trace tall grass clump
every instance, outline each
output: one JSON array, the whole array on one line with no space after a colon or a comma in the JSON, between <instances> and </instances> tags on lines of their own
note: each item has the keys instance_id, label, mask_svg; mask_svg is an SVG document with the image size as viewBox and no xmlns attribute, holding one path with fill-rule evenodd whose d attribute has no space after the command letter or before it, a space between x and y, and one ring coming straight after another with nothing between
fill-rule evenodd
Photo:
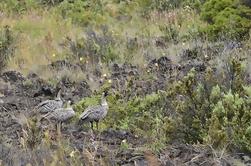
<instances>
[{"instance_id":1,"label":"tall grass clump","mask_svg":"<svg viewBox=\"0 0 251 166\"><path fill-rule=\"evenodd\" d=\"M0 72L5 68L7 64L10 59L14 54L15 49L14 38L13 32L11 30L9 26L4 26L6 27L1 28L0 35Z\"/></svg>"}]
</instances>

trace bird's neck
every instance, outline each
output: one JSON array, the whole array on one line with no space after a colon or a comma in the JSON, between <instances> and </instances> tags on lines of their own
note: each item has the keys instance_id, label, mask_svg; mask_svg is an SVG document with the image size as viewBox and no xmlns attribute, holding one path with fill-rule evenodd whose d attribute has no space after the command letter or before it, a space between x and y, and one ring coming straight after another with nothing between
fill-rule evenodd
<instances>
[{"instance_id":1,"label":"bird's neck","mask_svg":"<svg viewBox=\"0 0 251 166\"><path fill-rule=\"evenodd\" d=\"M60 90L57 95L57 99L61 99L61 90Z\"/></svg>"},{"instance_id":2,"label":"bird's neck","mask_svg":"<svg viewBox=\"0 0 251 166\"><path fill-rule=\"evenodd\" d=\"M61 99L61 97L58 97L54 100L60 101Z\"/></svg>"},{"instance_id":3,"label":"bird's neck","mask_svg":"<svg viewBox=\"0 0 251 166\"><path fill-rule=\"evenodd\" d=\"M108 104L105 98L102 98L101 103L102 106L107 107L108 107Z\"/></svg>"},{"instance_id":4,"label":"bird's neck","mask_svg":"<svg viewBox=\"0 0 251 166\"><path fill-rule=\"evenodd\" d=\"M69 103L67 103L66 108L71 108L71 104Z\"/></svg>"}]
</instances>

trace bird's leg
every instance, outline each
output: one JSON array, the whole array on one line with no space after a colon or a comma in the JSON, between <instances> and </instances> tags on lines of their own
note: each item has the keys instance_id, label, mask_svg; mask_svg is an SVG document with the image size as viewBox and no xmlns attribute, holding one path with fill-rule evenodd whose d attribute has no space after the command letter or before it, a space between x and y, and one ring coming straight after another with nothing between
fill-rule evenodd
<instances>
[{"instance_id":1,"label":"bird's leg","mask_svg":"<svg viewBox=\"0 0 251 166\"><path fill-rule=\"evenodd\" d=\"M58 134L61 134L61 122L60 122L56 124L56 129Z\"/></svg>"},{"instance_id":2,"label":"bird's leg","mask_svg":"<svg viewBox=\"0 0 251 166\"><path fill-rule=\"evenodd\" d=\"M96 121L96 127L98 131L98 125L99 121Z\"/></svg>"},{"instance_id":3,"label":"bird's leg","mask_svg":"<svg viewBox=\"0 0 251 166\"><path fill-rule=\"evenodd\" d=\"M100 140L100 132L98 131L99 127L98 126L99 120L96 120L98 121L94 121L96 122L97 132L97 139Z\"/></svg>"},{"instance_id":4,"label":"bird's leg","mask_svg":"<svg viewBox=\"0 0 251 166\"><path fill-rule=\"evenodd\" d=\"M60 127L63 131L63 122L60 122Z\"/></svg>"},{"instance_id":5,"label":"bird's leg","mask_svg":"<svg viewBox=\"0 0 251 166\"><path fill-rule=\"evenodd\" d=\"M93 131L93 122L91 120L90 124L91 122L91 128Z\"/></svg>"}]
</instances>

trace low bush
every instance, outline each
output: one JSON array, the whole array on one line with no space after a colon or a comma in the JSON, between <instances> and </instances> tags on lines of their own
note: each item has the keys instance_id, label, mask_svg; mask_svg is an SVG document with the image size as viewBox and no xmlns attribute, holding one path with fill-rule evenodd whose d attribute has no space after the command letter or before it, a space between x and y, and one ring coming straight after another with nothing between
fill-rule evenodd
<instances>
[{"instance_id":1,"label":"low bush","mask_svg":"<svg viewBox=\"0 0 251 166\"><path fill-rule=\"evenodd\" d=\"M202 7L202 10L201 15L202 19L208 22L209 24L206 28L201 31L203 31L207 34L209 38L214 39L224 36L225 38L238 40L247 38L249 34L249 30L251 26L251 18L250 20L251 9L250 7L244 6L239 4L239 1L235 0L223 0L225 1L209 0L211 1L207 1Z\"/></svg>"},{"instance_id":2,"label":"low bush","mask_svg":"<svg viewBox=\"0 0 251 166\"><path fill-rule=\"evenodd\" d=\"M39 3L35 0L25 0L21 1L17 0L4 0L0 2L0 5L1 9L0 10L3 10L9 12L7 13L21 14L26 12L27 11L35 8L39 6L38 5Z\"/></svg>"},{"instance_id":3,"label":"low bush","mask_svg":"<svg viewBox=\"0 0 251 166\"><path fill-rule=\"evenodd\" d=\"M75 23L85 26L85 25L89 25L91 23L95 23L95 24L101 21L102 23L102 18L103 18L102 14L103 9L103 5L102 1L99 0L95 1L77 0L73 1L69 0L66 0L64 1L58 5L57 9L60 14L66 19L70 19Z\"/></svg>"},{"instance_id":4,"label":"low bush","mask_svg":"<svg viewBox=\"0 0 251 166\"><path fill-rule=\"evenodd\" d=\"M170 98L173 107L177 113L177 117L173 118L176 123L177 121L176 130L176 135L174 139L182 138L183 141L192 143L201 142L214 145L216 147L221 147L228 146L229 149L234 150L250 151L250 140L247 139L250 126L250 104L250 98L249 94L250 88L244 81L245 73L244 63L237 58L231 58L228 63L229 69L223 69L225 73L224 75L231 75L220 77L226 79L223 82L214 75L211 69L208 69L201 79L198 79L196 71L192 69L183 79L173 84L170 88L167 93ZM178 96L179 100L176 100Z\"/></svg>"},{"instance_id":5,"label":"low bush","mask_svg":"<svg viewBox=\"0 0 251 166\"><path fill-rule=\"evenodd\" d=\"M74 41L68 38L65 42L66 47L67 46L70 56L67 57L72 57L72 59L78 59L82 57L84 59L88 60L91 64L96 64L100 62L106 63L106 64L113 61L113 62L119 58L119 56L117 56L116 50L115 48L117 44L114 39L112 33L108 31L108 27L104 26L103 26L99 29L101 29L101 33L99 34L94 31L91 30L86 32L86 36L82 37L79 38Z\"/></svg>"}]
</instances>

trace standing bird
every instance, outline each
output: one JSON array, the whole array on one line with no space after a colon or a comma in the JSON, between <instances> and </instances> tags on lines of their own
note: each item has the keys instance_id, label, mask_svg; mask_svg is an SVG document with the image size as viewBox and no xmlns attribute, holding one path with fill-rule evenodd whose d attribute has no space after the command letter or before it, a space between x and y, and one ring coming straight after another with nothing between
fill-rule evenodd
<instances>
[{"instance_id":1,"label":"standing bird","mask_svg":"<svg viewBox=\"0 0 251 166\"><path fill-rule=\"evenodd\" d=\"M47 100L42 102L35 107L35 110L39 112L40 113L44 114L55 110L55 109L62 108L63 106L63 102L61 98L61 90L59 90L59 91L56 98L53 100Z\"/></svg>"},{"instance_id":2,"label":"standing bird","mask_svg":"<svg viewBox=\"0 0 251 166\"><path fill-rule=\"evenodd\" d=\"M83 122L90 122L92 130L93 130L93 122L96 122L96 126L98 130L98 124L100 120L104 118L107 114L108 110L109 109L108 104L106 100L106 96L109 94L107 92L103 92L102 95L101 101L101 105L93 106L88 107L80 116L79 119L79 124L81 124Z\"/></svg>"},{"instance_id":3,"label":"standing bird","mask_svg":"<svg viewBox=\"0 0 251 166\"><path fill-rule=\"evenodd\" d=\"M43 116L43 118L57 121L58 122L65 122L75 116L75 112L71 106L71 101L69 100L67 104L67 107L65 108L58 108L53 111L49 112Z\"/></svg>"}]
</instances>

